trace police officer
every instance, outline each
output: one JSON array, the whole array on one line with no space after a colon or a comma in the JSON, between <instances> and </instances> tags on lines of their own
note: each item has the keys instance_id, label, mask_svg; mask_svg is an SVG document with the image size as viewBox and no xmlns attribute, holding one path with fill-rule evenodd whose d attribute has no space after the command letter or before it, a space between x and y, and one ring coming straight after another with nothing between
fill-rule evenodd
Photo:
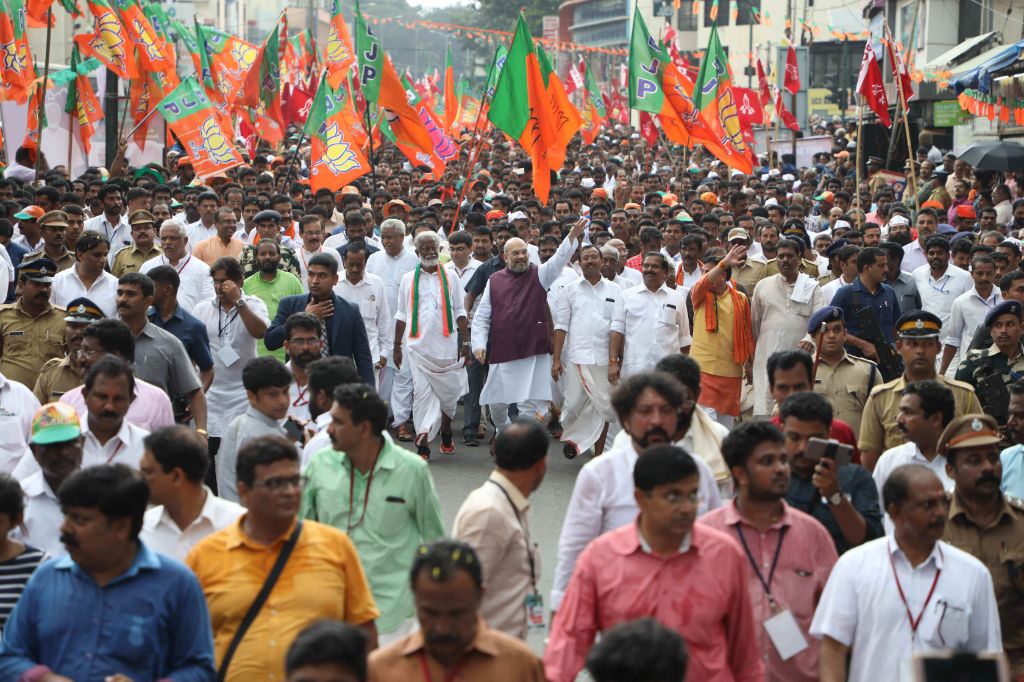
<instances>
[{"instance_id":1,"label":"police officer","mask_svg":"<svg viewBox=\"0 0 1024 682\"><path fill-rule=\"evenodd\" d=\"M904 365L903 376L877 386L872 391L864 407L858 441L864 466L873 471L875 463L882 452L905 442L906 438L897 423L898 409L902 389L910 382L930 380L937 381L952 391L956 407L955 414L980 413L982 409L972 385L960 381L950 380L936 372L936 359L941 348L939 338L941 330L941 320L936 314L921 310L904 313L897 321L895 328L897 352L901 355Z\"/></svg>"},{"instance_id":2,"label":"police officer","mask_svg":"<svg viewBox=\"0 0 1024 682\"><path fill-rule=\"evenodd\" d=\"M882 377L874 362L848 354L845 348L846 339L845 318L842 308L827 306L814 313L808 323L808 332L814 341L820 345L820 352L813 390L827 397L832 406L835 417L849 424L855 433L859 432L864 406L874 386L882 384Z\"/></svg>"},{"instance_id":3,"label":"police officer","mask_svg":"<svg viewBox=\"0 0 1024 682\"><path fill-rule=\"evenodd\" d=\"M743 265L732 270L732 280L742 286L749 299L752 295L755 286L764 276L767 264L763 258L756 256L751 256L749 252L745 255ZM735 227L730 230L727 236L730 247L740 245L750 247L750 236L743 227Z\"/></svg>"},{"instance_id":4,"label":"police officer","mask_svg":"<svg viewBox=\"0 0 1024 682\"><path fill-rule=\"evenodd\" d=\"M58 272L71 268L76 262L76 256L66 248L65 233L68 227L68 216L64 211L56 210L45 213L39 218L38 223L40 230L42 242L39 248L24 256L21 262L26 263L45 257L50 259L56 266Z\"/></svg>"},{"instance_id":5,"label":"police officer","mask_svg":"<svg viewBox=\"0 0 1024 682\"><path fill-rule=\"evenodd\" d=\"M83 384L84 368L80 361L79 351L84 330L92 322L105 317L100 308L88 298L80 297L69 302L64 320L65 347L66 357L50 359L43 364L34 386L33 392L42 404L56 402L65 393Z\"/></svg>"},{"instance_id":6,"label":"police officer","mask_svg":"<svg viewBox=\"0 0 1024 682\"><path fill-rule=\"evenodd\" d=\"M1024 501L1000 493L1002 473L999 450L1000 434L995 419L986 414L972 413L954 419L943 431L938 444L938 452L946 457L946 471L956 484L950 503L943 539L980 560L991 573L1000 618L1004 649L1010 661L1012 679L1024 677Z\"/></svg>"},{"instance_id":7,"label":"police officer","mask_svg":"<svg viewBox=\"0 0 1024 682\"><path fill-rule=\"evenodd\" d=\"M147 210L137 210L128 215L128 220L132 240L132 244L121 249L111 258L111 272L116 278L128 272L139 272L143 263L162 254L162 248L156 244L156 218Z\"/></svg>"},{"instance_id":8,"label":"police officer","mask_svg":"<svg viewBox=\"0 0 1024 682\"><path fill-rule=\"evenodd\" d=\"M289 272L304 281L298 260L295 254L295 243L281 232L280 225L282 217L279 212L267 209L259 212L254 216L252 221L255 226L251 244L247 244L243 249L239 257L239 261L242 266L244 277L248 278L260 270L256 255L259 241L263 239L274 239L281 245L279 269Z\"/></svg>"},{"instance_id":9,"label":"police officer","mask_svg":"<svg viewBox=\"0 0 1024 682\"><path fill-rule=\"evenodd\" d=\"M0 305L0 371L5 377L29 386L34 386L38 372L48 359L64 357L64 309L50 303L51 285L57 268L51 259L43 257L19 267L19 279L21 286L21 295L14 303Z\"/></svg>"},{"instance_id":10,"label":"police officer","mask_svg":"<svg viewBox=\"0 0 1024 682\"><path fill-rule=\"evenodd\" d=\"M987 413L995 417L1000 424L1006 424L1009 397L1008 386L1024 376L1024 353L1021 345L1022 323L1024 316L1024 305L1015 300L1006 300L994 306L985 316L985 327L989 329L993 340L992 345L986 348L968 351L967 357L960 363L955 379L971 384L975 389Z\"/></svg>"}]
</instances>

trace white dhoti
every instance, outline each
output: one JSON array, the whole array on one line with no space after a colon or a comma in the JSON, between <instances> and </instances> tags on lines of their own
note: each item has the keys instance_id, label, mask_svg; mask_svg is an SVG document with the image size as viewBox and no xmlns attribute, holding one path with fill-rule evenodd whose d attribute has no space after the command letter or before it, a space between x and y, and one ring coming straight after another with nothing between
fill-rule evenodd
<instances>
[{"instance_id":1,"label":"white dhoti","mask_svg":"<svg viewBox=\"0 0 1024 682\"><path fill-rule=\"evenodd\" d=\"M521 417L534 416L540 420L546 419L551 398L551 354L538 354L525 358L489 365L489 373L481 394L480 403L491 407L491 416L498 430L502 430L510 423L507 413L508 404L518 404Z\"/></svg>"},{"instance_id":2,"label":"white dhoti","mask_svg":"<svg viewBox=\"0 0 1024 682\"><path fill-rule=\"evenodd\" d=\"M468 381L463 359L440 360L425 356L410 348L406 362L410 372L413 385L412 417L416 434L427 434L427 443L435 438L441 426L442 415L453 417L457 408L458 399L468 391Z\"/></svg>"},{"instance_id":3,"label":"white dhoti","mask_svg":"<svg viewBox=\"0 0 1024 682\"><path fill-rule=\"evenodd\" d=\"M391 374L392 383L391 387L390 406L393 417L392 425L396 428L407 422L411 417L414 387L409 362L405 361L399 369L395 369ZM402 349L404 354L408 358L409 352L407 347Z\"/></svg>"},{"instance_id":4,"label":"white dhoti","mask_svg":"<svg viewBox=\"0 0 1024 682\"><path fill-rule=\"evenodd\" d=\"M611 404L611 395L614 387L607 379L608 367L599 365L580 365L568 363L563 376L565 384L565 398L560 419L563 431L561 440L565 443L571 443L581 452L588 450L599 440L606 424L609 428L608 437L614 437L618 430L618 419Z\"/></svg>"}]
</instances>

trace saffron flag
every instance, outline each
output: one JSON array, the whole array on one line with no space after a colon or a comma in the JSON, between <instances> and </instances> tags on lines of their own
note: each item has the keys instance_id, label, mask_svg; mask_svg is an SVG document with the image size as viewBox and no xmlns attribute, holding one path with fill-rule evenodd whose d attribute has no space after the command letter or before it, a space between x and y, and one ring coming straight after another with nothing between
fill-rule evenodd
<instances>
[{"instance_id":1,"label":"saffron flag","mask_svg":"<svg viewBox=\"0 0 1024 682\"><path fill-rule=\"evenodd\" d=\"M113 0L113 7L117 12L122 25L126 30L128 38L135 47L140 71L174 74L176 66L172 51L162 37L156 31L135 0Z\"/></svg>"},{"instance_id":2,"label":"saffron flag","mask_svg":"<svg viewBox=\"0 0 1024 682\"><path fill-rule=\"evenodd\" d=\"M444 130L451 130L457 116L459 105L458 98L455 91L455 84L452 55L451 47L449 43L446 52L446 63L444 77Z\"/></svg>"},{"instance_id":3,"label":"saffron flag","mask_svg":"<svg viewBox=\"0 0 1024 682\"><path fill-rule=\"evenodd\" d=\"M253 108L258 116L267 118L280 124L283 120L280 105L281 75L280 59L281 33L285 19L283 10L279 19L271 29L255 57L243 80L241 90L236 100L236 104Z\"/></svg>"},{"instance_id":4,"label":"saffron flag","mask_svg":"<svg viewBox=\"0 0 1024 682\"><path fill-rule=\"evenodd\" d=\"M45 107L40 107L40 98L43 92L41 79L37 79L30 86L26 133L21 146L30 149L38 149L41 129L47 126Z\"/></svg>"},{"instance_id":5,"label":"saffron flag","mask_svg":"<svg viewBox=\"0 0 1024 682\"><path fill-rule=\"evenodd\" d=\"M565 160L567 146L582 124L582 118L579 112L569 99L562 82L555 72L547 55L539 43L535 48L538 64L548 97L548 118L556 143L548 149L549 164L554 168L560 168Z\"/></svg>"},{"instance_id":6,"label":"saffron flag","mask_svg":"<svg viewBox=\"0 0 1024 682\"><path fill-rule=\"evenodd\" d=\"M608 115L602 94L597 86L592 69L586 64L583 71L585 84L584 97L584 108L583 115L585 124L581 129L581 134L586 145L593 144L602 126Z\"/></svg>"},{"instance_id":7,"label":"saffron flag","mask_svg":"<svg viewBox=\"0 0 1024 682\"><path fill-rule=\"evenodd\" d=\"M113 9L106 0L87 0L87 4L94 19L94 32L90 34L81 34L74 37L82 52L98 59L119 77L128 79L136 77L139 73L129 35Z\"/></svg>"},{"instance_id":8,"label":"saffron flag","mask_svg":"<svg viewBox=\"0 0 1024 682\"><path fill-rule=\"evenodd\" d=\"M350 34L342 12L340 0L332 0L331 20L327 43L325 49L325 62L328 72L328 82L335 91L341 86L350 69L356 63L355 54Z\"/></svg>"},{"instance_id":9,"label":"saffron flag","mask_svg":"<svg viewBox=\"0 0 1024 682\"><path fill-rule=\"evenodd\" d=\"M886 127L891 127L891 121L880 67L870 41L867 42L863 56L857 81L856 90L863 98L863 103L866 103Z\"/></svg>"},{"instance_id":10,"label":"saffron flag","mask_svg":"<svg viewBox=\"0 0 1024 682\"><path fill-rule=\"evenodd\" d=\"M247 76L255 63L259 52L255 46L233 35L215 28L199 26L197 22L195 40L198 49L191 54L196 70L208 92L217 92L229 109L234 106Z\"/></svg>"},{"instance_id":11,"label":"saffron flag","mask_svg":"<svg viewBox=\"0 0 1024 682\"><path fill-rule=\"evenodd\" d=\"M190 157L196 174L201 179L224 175L225 171L243 164L241 156L231 143L230 130L225 131L220 122L218 112L205 93L202 87L194 77L189 77L157 104L158 110Z\"/></svg>"},{"instance_id":12,"label":"saffron flag","mask_svg":"<svg viewBox=\"0 0 1024 682\"><path fill-rule=\"evenodd\" d=\"M800 90L800 79L795 49L793 45L788 46L784 78L784 89L794 95Z\"/></svg>"},{"instance_id":13,"label":"saffron flag","mask_svg":"<svg viewBox=\"0 0 1024 682\"><path fill-rule=\"evenodd\" d=\"M884 42L888 51L890 60L897 86L904 102L908 102L913 98L914 94L911 83L911 79L907 65L903 57L901 49L886 27Z\"/></svg>"},{"instance_id":14,"label":"saffron flag","mask_svg":"<svg viewBox=\"0 0 1024 682\"><path fill-rule=\"evenodd\" d=\"M29 89L36 76L29 46L24 9L21 0L0 0L0 101L24 102L29 96Z\"/></svg>"},{"instance_id":15,"label":"saffron flag","mask_svg":"<svg viewBox=\"0 0 1024 682\"><path fill-rule=\"evenodd\" d=\"M551 167L548 157L548 150L556 144L556 136L549 117L549 98L541 72L532 38L527 28L524 15L520 13L512 43L497 83L488 117L492 123L510 137L517 140L532 159L533 185L538 198L543 204L547 203L550 190Z\"/></svg>"},{"instance_id":16,"label":"saffron flag","mask_svg":"<svg viewBox=\"0 0 1024 682\"><path fill-rule=\"evenodd\" d=\"M693 104L720 144L727 158L718 157L729 166L747 174L752 173L752 164L749 157L749 150L744 139L734 94L732 90L727 58L720 42L716 27L712 26L708 47L702 60L693 92Z\"/></svg>"},{"instance_id":17,"label":"saffron flag","mask_svg":"<svg viewBox=\"0 0 1024 682\"><path fill-rule=\"evenodd\" d=\"M403 83L408 101L416 112L420 121L429 134L432 142L434 152L441 161L446 163L451 159L457 157L459 149L447 134L442 129L435 113L429 109L425 102L419 95L408 78L403 78Z\"/></svg>"},{"instance_id":18,"label":"saffron flag","mask_svg":"<svg viewBox=\"0 0 1024 682\"><path fill-rule=\"evenodd\" d=\"M95 130L95 124L103 118L102 108L87 73L78 73L78 68L81 60L77 46L73 46L69 70L74 73L74 77L68 84L67 97L65 105L65 112L71 115L71 130L78 129L79 138L87 156L91 150L91 138Z\"/></svg>"},{"instance_id":19,"label":"saffron flag","mask_svg":"<svg viewBox=\"0 0 1024 682\"><path fill-rule=\"evenodd\" d=\"M311 140L310 173L310 186L314 192L325 188L335 192L360 177L370 172L370 166L356 142L345 113L350 110L345 104L338 90L330 87L326 70L316 90L304 130Z\"/></svg>"}]
</instances>

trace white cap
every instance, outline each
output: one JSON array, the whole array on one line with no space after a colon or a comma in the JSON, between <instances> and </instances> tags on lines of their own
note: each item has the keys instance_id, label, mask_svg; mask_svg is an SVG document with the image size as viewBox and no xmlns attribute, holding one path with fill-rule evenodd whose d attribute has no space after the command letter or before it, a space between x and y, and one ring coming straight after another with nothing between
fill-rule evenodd
<instances>
[{"instance_id":1,"label":"white cap","mask_svg":"<svg viewBox=\"0 0 1024 682\"><path fill-rule=\"evenodd\" d=\"M781 180L785 182L792 182L796 180L795 176L791 174L787 173L782 176Z\"/></svg>"},{"instance_id":2,"label":"white cap","mask_svg":"<svg viewBox=\"0 0 1024 682\"><path fill-rule=\"evenodd\" d=\"M799 189L802 185L801 181L798 180L793 183L792 188L795 191Z\"/></svg>"},{"instance_id":3,"label":"white cap","mask_svg":"<svg viewBox=\"0 0 1024 682\"><path fill-rule=\"evenodd\" d=\"M592 189L595 185L595 181L591 178L587 177L582 179L580 183L580 186L585 189Z\"/></svg>"},{"instance_id":4,"label":"white cap","mask_svg":"<svg viewBox=\"0 0 1024 682\"><path fill-rule=\"evenodd\" d=\"M529 220L529 216L522 211L517 210L511 213L507 218L508 222L513 222L517 220Z\"/></svg>"},{"instance_id":5,"label":"white cap","mask_svg":"<svg viewBox=\"0 0 1024 682\"><path fill-rule=\"evenodd\" d=\"M761 175L761 182L765 182L769 179L770 175L769 173L765 173Z\"/></svg>"},{"instance_id":6,"label":"white cap","mask_svg":"<svg viewBox=\"0 0 1024 682\"><path fill-rule=\"evenodd\" d=\"M888 225L909 225L909 220L905 217L898 214L893 216L889 219Z\"/></svg>"},{"instance_id":7,"label":"white cap","mask_svg":"<svg viewBox=\"0 0 1024 682\"><path fill-rule=\"evenodd\" d=\"M764 207L766 208L770 206L779 206L779 203L777 199L773 197L770 197L764 201Z\"/></svg>"},{"instance_id":8,"label":"white cap","mask_svg":"<svg viewBox=\"0 0 1024 682\"><path fill-rule=\"evenodd\" d=\"M711 179L719 179L720 177L718 173L714 171L710 171L706 177L710 180Z\"/></svg>"},{"instance_id":9,"label":"white cap","mask_svg":"<svg viewBox=\"0 0 1024 682\"><path fill-rule=\"evenodd\" d=\"M730 175L730 177L735 177L744 175L741 170L736 169L732 169Z\"/></svg>"},{"instance_id":10,"label":"white cap","mask_svg":"<svg viewBox=\"0 0 1024 682\"><path fill-rule=\"evenodd\" d=\"M835 229L844 228L848 229L852 227L848 221L842 220L837 220L835 224L832 229L835 230Z\"/></svg>"}]
</instances>

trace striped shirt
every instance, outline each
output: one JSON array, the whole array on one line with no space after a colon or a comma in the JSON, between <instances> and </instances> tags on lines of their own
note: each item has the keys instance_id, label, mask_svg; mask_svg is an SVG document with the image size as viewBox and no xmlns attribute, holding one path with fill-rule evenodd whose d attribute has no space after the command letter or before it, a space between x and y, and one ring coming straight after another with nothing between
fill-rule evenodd
<instances>
[{"instance_id":1,"label":"striped shirt","mask_svg":"<svg viewBox=\"0 0 1024 682\"><path fill-rule=\"evenodd\" d=\"M21 595L27 582L38 566L48 557L44 552L26 544L24 551L8 560L0 563L0 630L4 627L10 614Z\"/></svg>"},{"instance_id":2,"label":"striped shirt","mask_svg":"<svg viewBox=\"0 0 1024 682\"><path fill-rule=\"evenodd\" d=\"M833 541L827 530L814 518L782 502L783 510L781 518L762 533L743 519L734 501L699 518L699 523L725 532L747 550L747 579L755 623L763 623L774 615L762 582L755 571L752 561L765 581L770 581L771 594L780 609L791 611L809 647L783 662L764 628L757 628L761 656L765 663L767 682L815 682L818 678L818 640L807 634L817 603L838 556ZM778 561L771 579L773 559L777 554Z\"/></svg>"}]
</instances>

